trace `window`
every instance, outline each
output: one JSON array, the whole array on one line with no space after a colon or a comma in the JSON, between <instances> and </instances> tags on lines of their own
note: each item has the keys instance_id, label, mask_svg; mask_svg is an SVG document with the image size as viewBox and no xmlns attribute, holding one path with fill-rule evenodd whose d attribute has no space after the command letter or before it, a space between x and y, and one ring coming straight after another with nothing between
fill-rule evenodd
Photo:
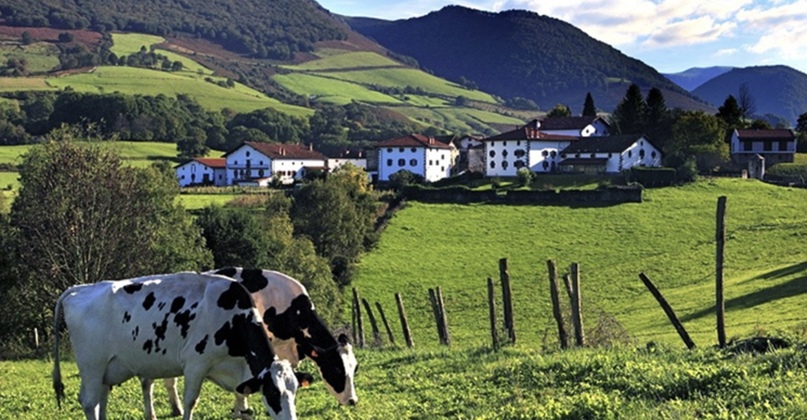
<instances>
[{"instance_id":1,"label":"window","mask_svg":"<svg viewBox=\"0 0 807 420\"><path fill-rule=\"evenodd\" d=\"M445 154L444 154L442 155L441 156L441 160L445 160Z\"/></svg>"},{"instance_id":2,"label":"window","mask_svg":"<svg viewBox=\"0 0 807 420\"><path fill-rule=\"evenodd\" d=\"M392 152L392 148L388 148L385 150L389 153L390 153Z\"/></svg>"},{"instance_id":3,"label":"window","mask_svg":"<svg viewBox=\"0 0 807 420\"><path fill-rule=\"evenodd\" d=\"M581 154L580 153L576 153L575 156L575 158L580 158L581 156Z\"/></svg>"},{"instance_id":4,"label":"window","mask_svg":"<svg viewBox=\"0 0 807 420\"><path fill-rule=\"evenodd\" d=\"M631 158L632 156L632 150L629 150L628 153L628 157Z\"/></svg>"},{"instance_id":5,"label":"window","mask_svg":"<svg viewBox=\"0 0 807 420\"><path fill-rule=\"evenodd\" d=\"M259 169L258 172L258 176L262 178L264 177L264 169Z\"/></svg>"},{"instance_id":6,"label":"window","mask_svg":"<svg viewBox=\"0 0 807 420\"><path fill-rule=\"evenodd\" d=\"M250 151L247 150L245 154L246 157L250 157Z\"/></svg>"},{"instance_id":7,"label":"window","mask_svg":"<svg viewBox=\"0 0 807 420\"><path fill-rule=\"evenodd\" d=\"M417 160L415 159L411 159L410 162L410 166L414 167L417 166Z\"/></svg>"},{"instance_id":8,"label":"window","mask_svg":"<svg viewBox=\"0 0 807 420\"><path fill-rule=\"evenodd\" d=\"M433 166L434 164L432 160L429 160L429 166Z\"/></svg>"},{"instance_id":9,"label":"window","mask_svg":"<svg viewBox=\"0 0 807 420\"><path fill-rule=\"evenodd\" d=\"M506 170L507 169L509 165L507 161L502 161L502 169Z\"/></svg>"},{"instance_id":10,"label":"window","mask_svg":"<svg viewBox=\"0 0 807 420\"><path fill-rule=\"evenodd\" d=\"M502 153L502 157L506 158L508 156L508 152L507 150L503 150Z\"/></svg>"},{"instance_id":11,"label":"window","mask_svg":"<svg viewBox=\"0 0 807 420\"><path fill-rule=\"evenodd\" d=\"M590 156L590 158L594 159L595 157L596 159L596 153L591 153Z\"/></svg>"},{"instance_id":12,"label":"window","mask_svg":"<svg viewBox=\"0 0 807 420\"><path fill-rule=\"evenodd\" d=\"M526 154L525 150L523 149L517 149L514 153L514 154L517 158L521 158L525 156Z\"/></svg>"},{"instance_id":13,"label":"window","mask_svg":"<svg viewBox=\"0 0 807 420\"><path fill-rule=\"evenodd\" d=\"M416 153L416 148L413 147L409 150L414 153L415 151Z\"/></svg>"},{"instance_id":14,"label":"window","mask_svg":"<svg viewBox=\"0 0 807 420\"><path fill-rule=\"evenodd\" d=\"M787 145L787 141L779 141L779 151L787 151L788 149Z\"/></svg>"},{"instance_id":15,"label":"window","mask_svg":"<svg viewBox=\"0 0 807 420\"><path fill-rule=\"evenodd\" d=\"M402 152L400 153L404 152L404 148L402 146L400 149L399 147L399 152Z\"/></svg>"},{"instance_id":16,"label":"window","mask_svg":"<svg viewBox=\"0 0 807 420\"><path fill-rule=\"evenodd\" d=\"M612 153L608 153L607 157L610 159L611 157L612 159Z\"/></svg>"},{"instance_id":17,"label":"window","mask_svg":"<svg viewBox=\"0 0 807 420\"><path fill-rule=\"evenodd\" d=\"M556 156L556 151L551 151L550 153L550 157L553 158L557 157Z\"/></svg>"},{"instance_id":18,"label":"window","mask_svg":"<svg viewBox=\"0 0 807 420\"><path fill-rule=\"evenodd\" d=\"M520 160L516 160L518 161L514 162L514 166L518 169L519 169L526 166L524 162L525 161Z\"/></svg>"},{"instance_id":19,"label":"window","mask_svg":"<svg viewBox=\"0 0 807 420\"><path fill-rule=\"evenodd\" d=\"M440 169L442 173L443 172L445 171L445 167L441 167Z\"/></svg>"},{"instance_id":20,"label":"window","mask_svg":"<svg viewBox=\"0 0 807 420\"><path fill-rule=\"evenodd\" d=\"M549 154L547 150L543 150L542 152L542 156L546 158L548 155Z\"/></svg>"},{"instance_id":21,"label":"window","mask_svg":"<svg viewBox=\"0 0 807 420\"><path fill-rule=\"evenodd\" d=\"M654 151L652 152L651 153L651 158L655 159L657 155L658 154Z\"/></svg>"},{"instance_id":22,"label":"window","mask_svg":"<svg viewBox=\"0 0 807 420\"><path fill-rule=\"evenodd\" d=\"M567 155L564 153L563 153L560 155L562 159L566 159Z\"/></svg>"},{"instance_id":23,"label":"window","mask_svg":"<svg viewBox=\"0 0 807 420\"><path fill-rule=\"evenodd\" d=\"M545 160L542 162L542 166L545 171L548 168L549 164L550 163L546 160Z\"/></svg>"},{"instance_id":24,"label":"window","mask_svg":"<svg viewBox=\"0 0 807 420\"><path fill-rule=\"evenodd\" d=\"M491 169L494 169L495 167L495 162L493 161L491 161L490 164Z\"/></svg>"},{"instance_id":25,"label":"window","mask_svg":"<svg viewBox=\"0 0 807 420\"><path fill-rule=\"evenodd\" d=\"M753 150L751 141L743 141L743 151L751 151Z\"/></svg>"},{"instance_id":26,"label":"window","mask_svg":"<svg viewBox=\"0 0 807 420\"><path fill-rule=\"evenodd\" d=\"M645 157L645 151L644 149L640 149L639 151L639 155L640 159L644 159Z\"/></svg>"},{"instance_id":27,"label":"window","mask_svg":"<svg viewBox=\"0 0 807 420\"><path fill-rule=\"evenodd\" d=\"M404 158L403 160L402 158L398 160L398 166L401 167L405 166L406 162Z\"/></svg>"},{"instance_id":28,"label":"window","mask_svg":"<svg viewBox=\"0 0 807 420\"><path fill-rule=\"evenodd\" d=\"M766 151L772 151L772 141L767 141L763 142L763 150Z\"/></svg>"},{"instance_id":29,"label":"window","mask_svg":"<svg viewBox=\"0 0 807 420\"><path fill-rule=\"evenodd\" d=\"M387 159L387 166L392 166L392 159Z\"/></svg>"},{"instance_id":30,"label":"window","mask_svg":"<svg viewBox=\"0 0 807 420\"><path fill-rule=\"evenodd\" d=\"M507 142L505 141L503 141L502 145L505 146L507 145Z\"/></svg>"},{"instance_id":31,"label":"window","mask_svg":"<svg viewBox=\"0 0 807 420\"><path fill-rule=\"evenodd\" d=\"M489 153L489 155L492 159L493 158L497 155L496 154L495 150L491 150Z\"/></svg>"}]
</instances>

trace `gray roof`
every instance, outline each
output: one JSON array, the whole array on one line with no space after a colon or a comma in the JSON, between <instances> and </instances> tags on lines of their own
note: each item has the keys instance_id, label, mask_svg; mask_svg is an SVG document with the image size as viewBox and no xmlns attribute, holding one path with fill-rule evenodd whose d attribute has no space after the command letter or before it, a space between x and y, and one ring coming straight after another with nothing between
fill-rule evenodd
<instances>
[{"instance_id":1,"label":"gray roof","mask_svg":"<svg viewBox=\"0 0 807 420\"><path fill-rule=\"evenodd\" d=\"M572 143L561 152L563 153L620 153L624 151L633 144L643 138L652 145L643 134L632 134L630 135L625 135L602 137L582 137L577 141Z\"/></svg>"}]
</instances>

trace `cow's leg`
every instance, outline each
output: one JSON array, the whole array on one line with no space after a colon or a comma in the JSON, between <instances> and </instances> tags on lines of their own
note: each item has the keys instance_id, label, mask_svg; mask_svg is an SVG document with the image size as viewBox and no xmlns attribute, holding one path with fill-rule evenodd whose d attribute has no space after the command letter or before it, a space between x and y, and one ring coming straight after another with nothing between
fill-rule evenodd
<instances>
[{"instance_id":1,"label":"cow's leg","mask_svg":"<svg viewBox=\"0 0 807 420\"><path fill-rule=\"evenodd\" d=\"M183 420L192 420L192 413L198 403L198 399L205 376L205 372L190 371L186 370L184 373L184 389L183 393L184 411Z\"/></svg>"},{"instance_id":2,"label":"cow's leg","mask_svg":"<svg viewBox=\"0 0 807 420\"><path fill-rule=\"evenodd\" d=\"M107 420L107 407L109 395L111 391L111 386L103 385L100 403L100 414L99 416L100 420Z\"/></svg>"},{"instance_id":3,"label":"cow's leg","mask_svg":"<svg viewBox=\"0 0 807 420\"><path fill-rule=\"evenodd\" d=\"M156 420L156 416L153 404L153 381L148 378L141 377L140 379L145 409L145 420Z\"/></svg>"},{"instance_id":4,"label":"cow's leg","mask_svg":"<svg viewBox=\"0 0 807 420\"><path fill-rule=\"evenodd\" d=\"M252 417L253 411L249 407L247 397L244 395L236 392L234 395L234 406L231 413L231 417L235 419L247 420L251 420L254 418Z\"/></svg>"},{"instance_id":5,"label":"cow's leg","mask_svg":"<svg viewBox=\"0 0 807 420\"><path fill-rule=\"evenodd\" d=\"M181 403L178 395L177 386L178 381L176 377L172 378L166 378L163 380L166 391L167 391L172 408L171 416L174 417L183 415L182 403Z\"/></svg>"},{"instance_id":6,"label":"cow's leg","mask_svg":"<svg viewBox=\"0 0 807 420\"><path fill-rule=\"evenodd\" d=\"M79 397L80 404L86 416L87 420L101 420L101 401L103 396L105 385L100 377L85 377L87 376L81 378Z\"/></svg>"}]
</instances>

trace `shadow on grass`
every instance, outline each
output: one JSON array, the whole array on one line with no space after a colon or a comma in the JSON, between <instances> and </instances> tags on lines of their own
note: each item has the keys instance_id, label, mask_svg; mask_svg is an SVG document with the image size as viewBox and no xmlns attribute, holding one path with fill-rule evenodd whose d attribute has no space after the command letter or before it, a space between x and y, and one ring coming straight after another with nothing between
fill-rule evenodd
<instances>
[{"instance_id":1,"label":"shadow on grass","mask_svg":"<svg viewBox=\"0 0 807 420\"><path fill-rule=\"evenodd\" d=\"M801 275L786 282L778 285L769 287L738 297L726 300L725 307L726 311L748 308L790 297L802 294L807 293L807 261L758 275L749 281L762 280L770 280L784 277L800 273ZM708 308L694 313L685 315L681 317L681 321L684 322L701 318L705 316L714 316L717 307L713 305Z\"/></svg>"}]
</instances>

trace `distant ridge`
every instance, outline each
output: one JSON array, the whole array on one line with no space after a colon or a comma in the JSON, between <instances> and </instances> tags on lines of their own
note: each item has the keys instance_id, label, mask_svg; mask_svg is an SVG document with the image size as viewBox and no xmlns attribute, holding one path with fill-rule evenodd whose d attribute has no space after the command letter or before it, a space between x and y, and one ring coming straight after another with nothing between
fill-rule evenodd
<instances>
[{"instance_id":1,"label":"distant ridge","mask_svg":"<svg viewBox=\"0 0 807 420\"><path fill-rule=\"evenodd\" d=\"M715 66L703 68L697 67L688 69L682 72L676 73L664 73L663 75L686 90L691 92L696 88L709 80L733 69L733 67L723 66Z\"/></svg>"},{"instance_id":2,"label":"distant ridge","mask_svg":"<svg viewBox=\"0 0 807 420\"><path fill-rule=\"evenodd\" d=\"M669 106L691 109L710 109L708 105L698 101L686 91L641 61L629 57L612 47L589 36L579 29L563 21L523 10L514 10L497 13L485 12L458 6L447 6L440 10L421 17L404 20L391 21L363 18L344 18L353 29L375 40L388 49L414 58L425 68L444 78L456 81L463 77L476 83L482 89L507 99L521 97L533 100L545 111L560 103L568 105L574 114L580 112L587 92L591 92L599 109L610 112L623 97L629 84L636 83L646 92L653 86L661 89Z\"/></svg>"}]
</instances>

